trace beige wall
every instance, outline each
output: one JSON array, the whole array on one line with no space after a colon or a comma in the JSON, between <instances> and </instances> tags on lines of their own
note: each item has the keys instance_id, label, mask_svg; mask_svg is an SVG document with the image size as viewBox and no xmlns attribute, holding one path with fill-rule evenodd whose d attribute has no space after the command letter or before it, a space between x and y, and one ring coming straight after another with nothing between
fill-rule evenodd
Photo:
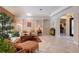
<instances>
[{"instance_id":1,"label":"beige wall","mask_svg":"<svg viewBox=\"0 0 79 59\"><path fill-rule=\"evenodd\" d=\"M48 29L44 29L44 26L49 25L50 25L50 23L45 25L44 22L44 20L49 20L51 18L48 16L30 16L32 17L27 17L23 19L24 18L18 17L16 19L16 30L19 30L21 33L23 30L29 31L33 30L37 31L38 27L40 26L42 30L43 34L45 34L45 30L46 30ZM31 27L27 27L27 23L29 20L30 19L32 27L31 25ZM18 29L18 23L20 26L20 28ZM24 21L23 22L23 20L24 20ZM50 26L48 26L48 27L49 27ZM48 31L46 31L46 32L47 32Z\"/></svg>"}]
</instances>

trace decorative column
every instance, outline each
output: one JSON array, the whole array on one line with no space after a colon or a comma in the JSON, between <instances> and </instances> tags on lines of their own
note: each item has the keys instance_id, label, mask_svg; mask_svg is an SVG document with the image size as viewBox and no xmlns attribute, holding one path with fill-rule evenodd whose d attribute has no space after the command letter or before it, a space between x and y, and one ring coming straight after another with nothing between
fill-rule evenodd
<instances>
[{"instance_id":1,"label":"decorative column","mask_svg":"<svg viewBox=\"0 0 79 59\"><path fill-rule=\"evenodd\" d=\"M68 17L66 17L66 36L70 36L70 18Z\"/></svg>"}]
</instances>

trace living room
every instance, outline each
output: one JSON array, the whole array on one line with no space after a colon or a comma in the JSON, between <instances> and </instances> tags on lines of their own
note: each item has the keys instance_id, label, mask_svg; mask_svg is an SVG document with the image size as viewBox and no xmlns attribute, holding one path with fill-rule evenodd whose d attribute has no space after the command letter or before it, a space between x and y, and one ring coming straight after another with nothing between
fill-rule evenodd
<instances>
[{"instance_id":1,"label":"living room","mask_svg":"<svg viewBox=\"0 0 79 59\"><path fill-rule=\"evenodd\" d=\"M79 42L79 33L78 29L79 29L78 25L79 19L78 21L78 16L79 10L78 12L79 7L63 6L4 6L0 7L0 12L2 16L3 14L1 13L4 13L11 17L12 17L13 21L8 25L11 25L14 27L12 29L11 26L10 27L11 29L9 29L11 33L8 33L9 34L9 37L8 37L11 42L11 43L13 47L15 46L14 50L15 49L16 50L15 53L24 53L22 52L26 53L28 52L32 53L30 52L39 53L51 53L55 52L59 53L60 51L60 53L65 52L69 53L70 51L70 53L75 52L79 52L78 44ZM6 30L6 32L8 32L8 28L7 30L5 28L4 31L2 30L3 33L5 33L5 31ZM1 49L1 52L9 52L7 51L9 50L2 51ZM24 38L23 34L27 36ZM23 41L22 43L21 39L23 38ZM8 51L10 52L14 52L15 51ZM29 38L28 40L25 38ZM26 42L24 41L28 41L30 42ZM1 35L4 36L4 35L5 34ZM4 38L7 39L7 37ZM20 42L19 43L19 44L16 43ZM25 44L23 43L24 42L26 43ZM5 49L5 48L6 47L2 48ZM7 20L6 23L8 22ZM33 42L32 40L33 38ZM2 23L3 25L3 22ZM23 44L20 44L21 43Z\"/></svg>"}]
</instances>

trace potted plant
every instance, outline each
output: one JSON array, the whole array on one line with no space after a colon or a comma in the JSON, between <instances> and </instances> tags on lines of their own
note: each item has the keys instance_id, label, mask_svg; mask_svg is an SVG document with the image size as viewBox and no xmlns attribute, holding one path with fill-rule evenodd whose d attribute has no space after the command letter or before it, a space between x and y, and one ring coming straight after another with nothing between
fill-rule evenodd
<instances>
[{"instance_id":1,"label":"potted plant","mask_svg":"<svg viewBox=\"0 0 79 59\"><path fill-rule=\"evenodd\" d=\"M9 39L9 32L7 31L10 31L10 33L12 28L13 30L12 24L11 26L13 19L9 16L8 16L4 13L0 13L0 52L5 53L17 52L16 51L16 49L13 44Z\"/></svg>"},{"instance_id":2,"label":"potted plant","mask_svg":"<svg viewBox=\"0 0 79 59\"><path fill-rule=\"evenodd\" d=\"M15 47L9 40L5 39L4 40L1 36L0 38L0 53L12 53L16 52L16 48Z\"/></svg>"}]
</instances>

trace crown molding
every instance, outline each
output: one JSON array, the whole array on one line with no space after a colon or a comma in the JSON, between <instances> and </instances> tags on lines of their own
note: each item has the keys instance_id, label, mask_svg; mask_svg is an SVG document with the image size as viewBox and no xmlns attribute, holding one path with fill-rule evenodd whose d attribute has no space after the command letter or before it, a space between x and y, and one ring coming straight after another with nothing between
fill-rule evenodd
<instances>
[{"instance_id":1,"label":"crown molding","mask_svg":"<svg viewBox=\"0 0 79 59\"><path fill-rule=\"evenodd\" d=\"M70 8L70 6L64 6L58 9L54 12L51 13L50 16L53 16L63 11L63 10L67 10L66 9Z\"/></svg>"}]
</instances>

